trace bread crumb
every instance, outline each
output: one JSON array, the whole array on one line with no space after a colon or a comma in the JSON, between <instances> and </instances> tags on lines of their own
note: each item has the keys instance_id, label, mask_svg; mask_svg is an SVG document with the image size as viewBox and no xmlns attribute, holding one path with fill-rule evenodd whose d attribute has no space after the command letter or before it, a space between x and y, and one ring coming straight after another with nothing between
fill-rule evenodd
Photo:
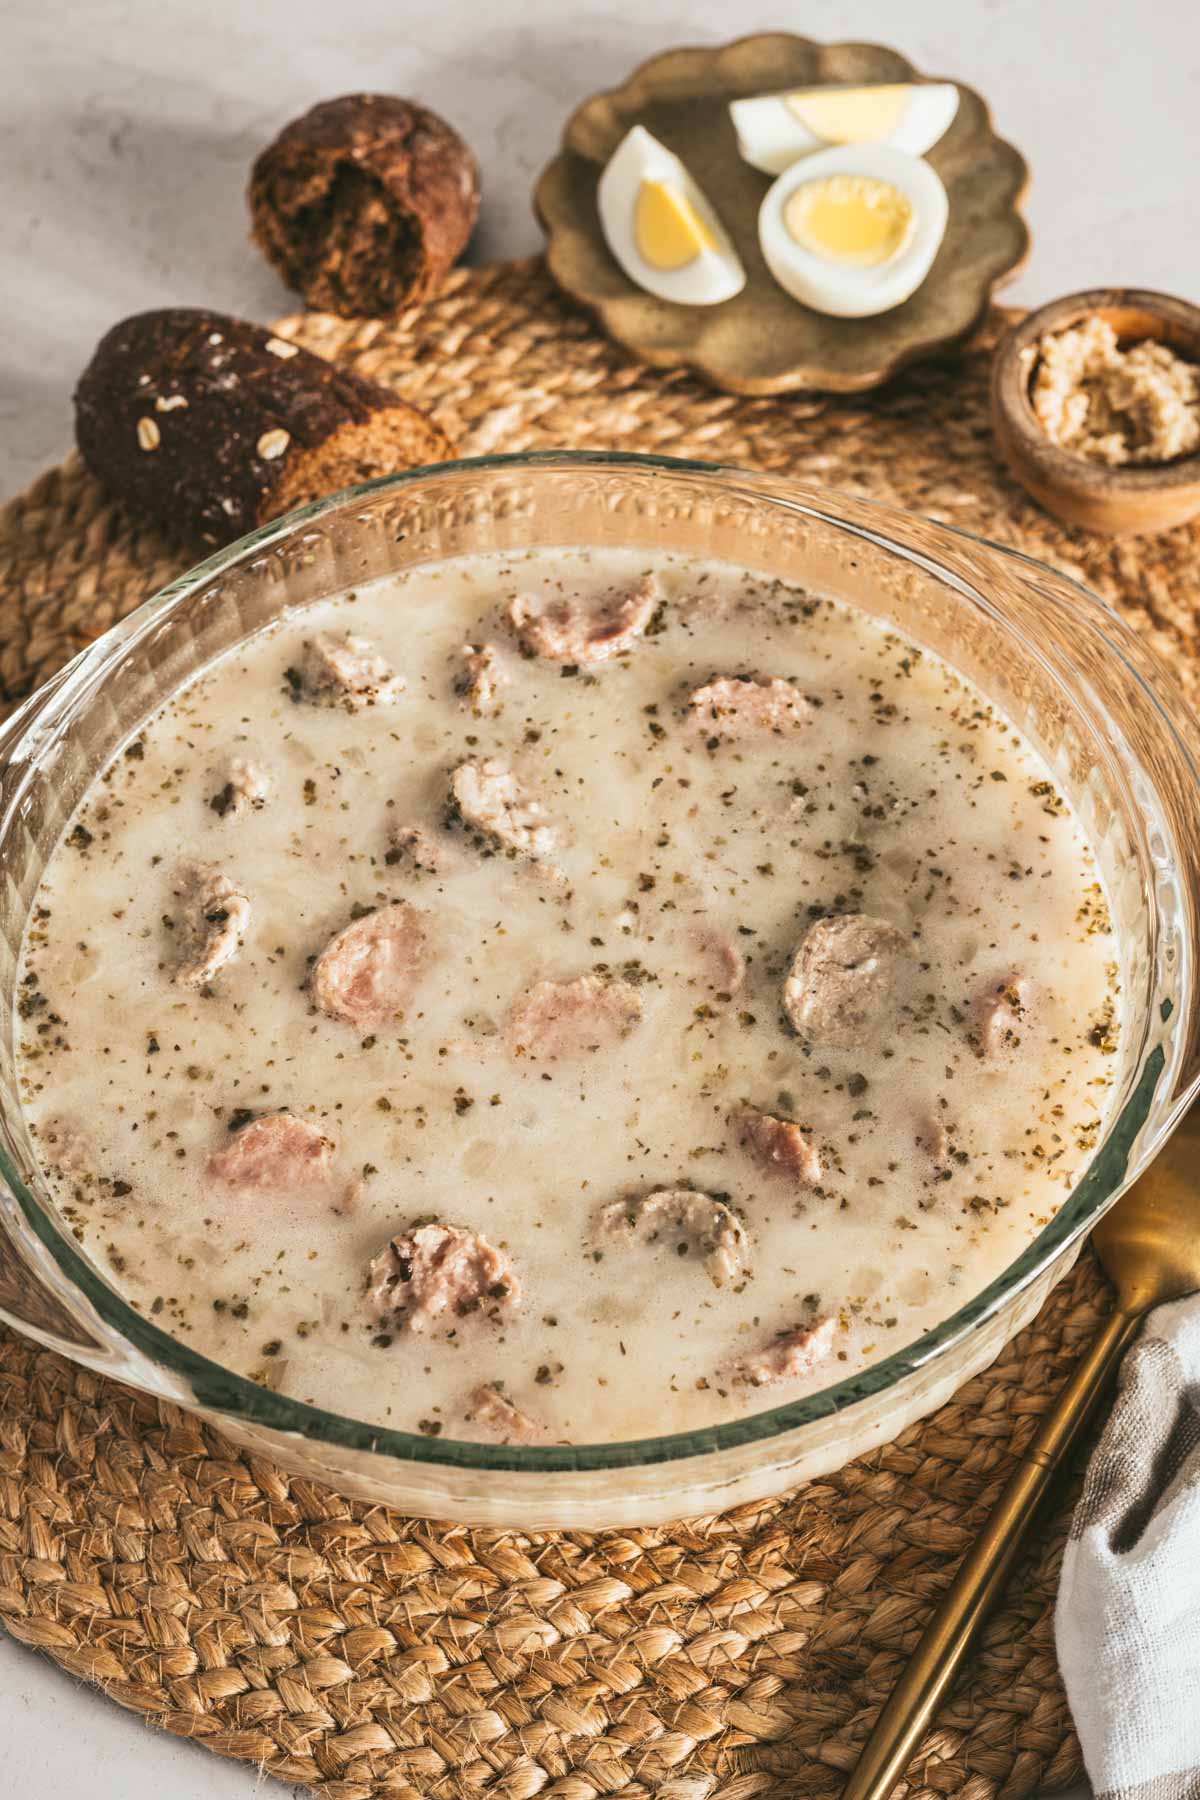
<instances>
[{"instance_id":1,"label":"bread crumb","mask_svg":"<svg viewBox=\"0 0 1200 1800\"><path fill-rule=\"evenodd\" d=\"M1032 393L1033 412L1052 442L1066 450L1107 466L1166 463L1200 450L1200 369L1176 356L1165 344L1146 339L1122 351L1112 325L1095 314L1072 329L1042 339Z\"/></svg>"}]
</instances>

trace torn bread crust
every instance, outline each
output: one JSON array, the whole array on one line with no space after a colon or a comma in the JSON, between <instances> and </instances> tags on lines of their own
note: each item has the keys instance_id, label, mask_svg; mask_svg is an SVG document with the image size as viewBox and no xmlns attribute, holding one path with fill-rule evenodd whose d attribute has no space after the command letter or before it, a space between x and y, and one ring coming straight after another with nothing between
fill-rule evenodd
<instances>
[{"instance_id":1,"label":"torn bread crust","mask_svg":"<svg viewBox=\"0 0 1200 1800\"><path fill-rule=\"evenodd\" d=\"M254 239L288 284L303 295L311 309L356 316L394 317L398 310L435 292L468 240L479 209L479 176L474 156L455 129L431 110L393 95L357 93L322 102L289 123L253 164L248 194Z\"/></svg>"},{"instance_id":2,"label":"torn bread crust","mask_svg":"<svg viewBox=\"0 0 1200 1800\"><path fill-rule=\"evenodd\" d=\"M366 1307L374 1322L387 1329L423 1332L436 1323L445 1323L450 1330L474 1314L498 1324L521 1304L521 1286L510 1257L481 1236L456 1226L434 1222L416 1227L395 1236L369 1264Z\"/></svg>"},{"instance_id":3,"label":"torn bread crust","mask_svg":"<svg viewBox=\"0 0 1200 1800\"><path fill-rule=\"evenodd\" d=\"M382 656L369 641L350 633L341 636L322 631L306 642L300 670L287 670L286 677L292 696L318 705L341 706L353 712L373 706L391 706L403 693L407 685L403 676L395 674Z\"/></svg>"},{"instance_id":4,"label":"torn bread crust","mask_svg":"<svg viewBox=\"0 0 1200 1800\"><path fill-rule=\"evenodd\" d=\"M549 599L518 596L509 603L505 616L528 653L559 664L587 666L605 662L632 648L649 625L662 599L658 579L650 574L633 588L616 588L596 600L584 602L573 596L559 596Z\"/></svg>"},{"instance_id":5,"label":"torn bread crust","mask_svg":"<svg viewBox=\"0 0 1200 1800\"><path fill-rule=\"evenodd\" d=\"M743 1223L725 1202L703 1191L681 1188L655 1190L647 1195L611 1202L596 1216L591 1235L592 1248L599 1250L614 1242L672 1247L678 1255L700 1253L713 1286L720 1287L739 1278L748 1259L749 1240Z\"/></svg>"},{"instance_id":6,"label":"torn bread crust","mask_svg":"<svg viewBox=\"0 0 1200 1800\"><path fill-rule=\"evenodd\" d=\"M811 1326L798 1327L780 1335L763 1347L734 1356L725 1366L724 1373L733 1383L755 1387L772 1386L799 1379L821 1363L831 1353L838 1323L833 1316L827 1316Z\"/></svg>"},{"instance_id":7,"label":"torn bread crust","mask_svg":"<svg viewBox=\"0 0 1200 1800\"><path fill-rule=\"evenodd\" d=\"M196 862L182 866L173 892L181 904L176 921L176 941L181 957L173 978L176 985L194 989L202 988L238 955L251 919L251 902L232 879L214 865Z\"/></svg>"}]
</instances>

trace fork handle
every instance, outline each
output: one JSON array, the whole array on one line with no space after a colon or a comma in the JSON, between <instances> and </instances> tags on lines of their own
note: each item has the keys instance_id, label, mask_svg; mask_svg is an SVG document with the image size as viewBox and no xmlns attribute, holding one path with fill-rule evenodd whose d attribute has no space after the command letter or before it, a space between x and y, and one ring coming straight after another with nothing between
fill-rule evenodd
<instances>
[{"instance_id":1,"label":"fork handle","mask_svg":"<svg viewBox=\"0 0 1200 1800\"><path fill-rule=\"evenodd\" d=\"M968 1551L898 1683L883 1708L844 1791L842 1800L882 1800L903 1770L944 1694L948 1690L980 1623L998 1595L1019 1554L1028 1527L1057 1470L1075 1448L1120 1357L1139 1325L1143 1313L1118 1309L1108 1319L1095 1342L1069 1378L1008 1481L978 1539Z\"/></svg>"}]
</instances>

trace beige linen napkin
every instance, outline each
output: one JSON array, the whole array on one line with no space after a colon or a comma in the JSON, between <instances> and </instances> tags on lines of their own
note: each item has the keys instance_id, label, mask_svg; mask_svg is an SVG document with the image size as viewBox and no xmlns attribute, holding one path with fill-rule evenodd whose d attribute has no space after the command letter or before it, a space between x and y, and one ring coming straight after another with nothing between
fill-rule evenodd
<instances>
[{"instance_id":1,"label":"beige linen napkin","mask_svg":"<svg viewBox=\"0 0 1200 1800\"><path fill-rule=\"evenodd\" d=\"M1200 1295L1156 1309L1122 1365L1114 1409L1089 1465L1065 1554L1056 1617L1058 1655L1087 1770L1098 1800L1200 1800Z\"/></svg>"}]
</instances>

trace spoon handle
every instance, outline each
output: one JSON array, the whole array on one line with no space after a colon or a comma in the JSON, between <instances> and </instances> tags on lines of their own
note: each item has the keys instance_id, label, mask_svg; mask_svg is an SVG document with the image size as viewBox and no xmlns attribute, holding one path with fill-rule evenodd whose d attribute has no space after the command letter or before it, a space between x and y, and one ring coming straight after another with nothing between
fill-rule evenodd
<instances>
[{"instance_id":1,"label":"spoon handle","mask_svg":"<svg viewBox=\"0 0 1200 1800\"><path fill-rule=\"evenodd\" d=\"M935 1710L952 1681L979 1625L998 1595L1019 1554L1027 1528L1054 1475L1076 1445L1142 1315L1117 1308L1063 1388L1006 1485L980 1535L965 1556L954 1579L925 1630L901 1678L883 1708L844 1791L842 1800L882 1800L903 1770Z\"/></svg>"}]
</instances>

